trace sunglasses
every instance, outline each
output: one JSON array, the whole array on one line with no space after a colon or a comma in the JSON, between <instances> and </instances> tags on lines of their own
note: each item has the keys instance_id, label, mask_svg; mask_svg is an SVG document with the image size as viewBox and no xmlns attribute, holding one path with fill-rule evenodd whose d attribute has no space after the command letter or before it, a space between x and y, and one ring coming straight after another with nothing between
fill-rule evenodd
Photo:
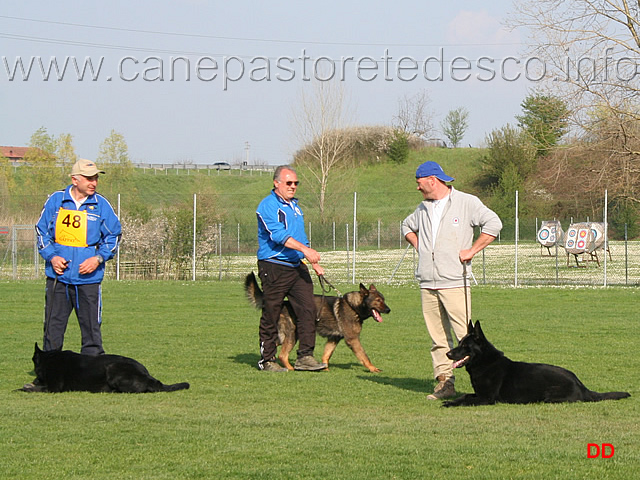
<instances>
[{"instance_id":1,"label":"sunglasses","mask_svg":"<svg viewBox=\"0 0 640 480\"><path fill-rule=\"evenodd\" d=\"M298 181L288 181L284 182L279 182L282 183L286 183L287 186L291 186L293 185L298 186L300 182Z\"/></svg>"}]
</instances>

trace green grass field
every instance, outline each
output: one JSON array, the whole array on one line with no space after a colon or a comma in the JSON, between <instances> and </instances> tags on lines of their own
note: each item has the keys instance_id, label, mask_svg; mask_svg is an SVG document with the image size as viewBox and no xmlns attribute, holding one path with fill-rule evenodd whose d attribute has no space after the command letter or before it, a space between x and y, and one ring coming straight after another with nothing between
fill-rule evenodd
<instances>
[{"instance_id":1,"label":"green grass field","mask_svg":"<svg viewBox=\"0 0 640 480\"><path fill-rule=\"evenodd\" d=\"M2 478L81 479L190 479L194 478L281 479L555 478L632 479L640 467L640 363L636 356L639 288L473 288L474 319L481 320L487 337L512 359L558 364L574 371L589 388L600 391L625 390L633 394L630 399L589 404L509 405L447 409L424 398L433 388L428 336L420 315L419 293L415 287L381 286L392 311L380 325L368 319L361 339L371 359L384 372L374 375L363 368L344 344L337 346L329 373L292 372L276 374L258 371L258 312L249 307L238 282L118 282L109 280L104 283L104 340L106 351L134 357L165 383L189 381L192 389L175 393L138 395L73 393L33 394L13 391L31 379L33 342L41 340L44 282L0 282L0 470ZM614 445L614 457L587 459L588 443ZM65 348L79 350L79 330L72 315ZM456 388L463 393L472 391L467 373L460 370ZM353 289L347 285L335 285L344 292ZM318 355L325 341L318 340Z\"/></svg>"}]
</instances>

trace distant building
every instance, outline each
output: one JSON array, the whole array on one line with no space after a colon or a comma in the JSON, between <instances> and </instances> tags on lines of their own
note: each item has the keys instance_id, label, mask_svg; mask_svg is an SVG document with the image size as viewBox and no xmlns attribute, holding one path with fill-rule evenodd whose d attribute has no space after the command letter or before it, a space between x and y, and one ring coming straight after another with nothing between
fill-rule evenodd
<instances>
[{"instance_id":1,"label":"distant building","mask_svg":"<svg viewBox=\"0 0 640 480\"><path fill-rule=\"evenodd\" d=\"M29 149L29 147L2 146L1 146L0 147L0 155L10 160L14 164L23 163L26 153Z\"/></svg>"}]
</instances>

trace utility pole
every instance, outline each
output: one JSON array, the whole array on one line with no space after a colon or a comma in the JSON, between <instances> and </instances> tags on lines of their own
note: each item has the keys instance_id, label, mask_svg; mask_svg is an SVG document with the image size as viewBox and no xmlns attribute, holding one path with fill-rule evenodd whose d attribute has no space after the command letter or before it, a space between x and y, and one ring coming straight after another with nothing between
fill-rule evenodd
<instances>
[{"instance_id":1,"label":"utility pole","mask_svg":"<svg viewBox=\"0 0 640 480\"><path fill-rule=\"evenodd\" d=\"M247 167L249 164L249 159L250 145L248 141L246 141L245 144L245 150L246 154L245 157L245 161L244 163Z\"/></svg>"}]
</instances>

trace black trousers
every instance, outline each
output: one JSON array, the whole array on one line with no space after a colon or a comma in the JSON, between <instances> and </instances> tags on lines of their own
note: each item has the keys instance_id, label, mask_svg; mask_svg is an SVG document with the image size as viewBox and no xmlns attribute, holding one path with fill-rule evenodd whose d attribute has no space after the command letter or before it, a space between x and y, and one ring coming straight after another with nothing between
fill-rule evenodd
<instances>
[{"instance_id":1,"label":"black trousers","mask_svg":"<svg viewBox=\"0 0 640 480\"><path fill-rule=\"evenodd\" d=\"M43 350L47 351L63 348L64 337L71 312L75 310L81 332L82 344L80 353L92 355L104 354L101 333L101 311L102 307L101 290L101 284L75 285L66 284L47 277L45 299L45 313Z\"/></svg>"},{"instance_id":2,"label":"black trousers","mask_svg":"<svg viewBox=\"0 0 640 480\"><path fill-rule=\"evenodd\" d=\"M274 360L276 355L278 334L277 329L277 324L285 297L289 300L297 318L296 325L296 333L299 342L297 354L300 357L313 354L316 337L316 308L313 295L313 283L307 267L304 263L296 268L264 261L258 261L258 272L262 285L264 302L259 330L261 356L260 365L265 362Z\"/></svg>"}]
</instances>

